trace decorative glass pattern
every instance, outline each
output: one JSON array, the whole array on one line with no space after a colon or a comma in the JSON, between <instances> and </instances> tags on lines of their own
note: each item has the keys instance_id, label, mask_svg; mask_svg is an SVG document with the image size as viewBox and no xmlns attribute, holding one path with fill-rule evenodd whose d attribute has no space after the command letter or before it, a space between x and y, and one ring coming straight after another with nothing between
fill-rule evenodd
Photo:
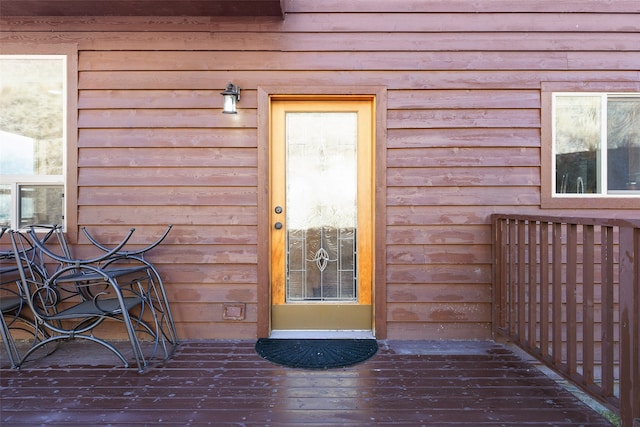
<instances>
[{"instance_id":1,"label":"decorative glass pattern","mask_svg":"<svg viewBox=\"0 0 640 427\"><path fill-rule=\"evenodd\" d=\"M357 301L357 256L356 252L357 222L357 114L353 112L325 112L301 113L291 112L286 114L286 175L287 273L286 302L307 301Z\"/></svg>"}]
</instances>

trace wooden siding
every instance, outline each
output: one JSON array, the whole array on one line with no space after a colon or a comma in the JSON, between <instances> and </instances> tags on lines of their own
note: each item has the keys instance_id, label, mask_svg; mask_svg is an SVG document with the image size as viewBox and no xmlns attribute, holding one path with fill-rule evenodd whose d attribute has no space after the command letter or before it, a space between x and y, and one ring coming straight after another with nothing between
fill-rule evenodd
<instances>
[{"instance_id":1,"label":"wooden siding","mask_svg":"<svg viewBox=\"0 0 640 427\"><path fill-rule=\"evenodd\" d=\"M259 162L258 87L268 86L281 88L383 86L388 90L386 121L386 188L378 192L385 197L386 280L378 297L387 299L378 334L393 339L485 339L491 335L491 213L535 213L541 211L541 114L541 87L544 82L640 81L640 5L637 1L557 0L523 1L403 0L288 0L285 19L225 17L0 17L0 43L7 45L74 44L78 49L78 226L86 226L103 240L114 242L132 225L140 242L152 240L169 223L176 224L167 241L150 255L167 279L180 334L186 338L251 338L257 336L261 284L259 271L268 260L260 258L258 236L263 213L257 205L266 167ZM221 115L221 91L229 80L243 87L238 116ZM224 303L246 303L245 321L223 321ZM584 210L587 215L630 216L630 212ZM548 214L563 213L559 210L543 210ZM79 250L87 250L81 238Z\"/></svg>"},{"instance_id":2,"label":"wooden siding","mask_svg":"<svg viewBox=\"0 0 640 427\"><path fill-rule=\"evenodd\" d=\"M144 16L152 14L158 16L266 16L282 16L283 12L282 5L283 0L116 0L107 2L95 0L3 0L3 15L8 16L128 16Z\"/></svg>"}]
</instances>

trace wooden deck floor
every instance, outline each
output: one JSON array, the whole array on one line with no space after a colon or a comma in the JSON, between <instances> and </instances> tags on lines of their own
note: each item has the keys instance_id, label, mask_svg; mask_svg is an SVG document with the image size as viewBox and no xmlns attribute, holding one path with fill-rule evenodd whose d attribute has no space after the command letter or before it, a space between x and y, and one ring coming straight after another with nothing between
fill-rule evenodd
<instances>
[{"instance_id":1,"label":"wooden deck floor","mask_svg":"<svg viewBox=\"0 0 640 427\"><path fill-rule=\"evenodd\" d=\"M50 357L28 363L20 372L8 369L4 353L0 375L1 413L0 426L38 425L127 426L178 426L201 425L224 426L373 426L612 426L607 421L505 346L484 342L380 342L380 352L365 362L350 368L316 371L283 368L261 359L254 353L253 341L183 342L172 360L138 375L136 370L113 366L117 361L101 348L91 344L82 344L82 361L74 363L68 361L79 344L66 343Z\"/></svg>"}]
</instances>

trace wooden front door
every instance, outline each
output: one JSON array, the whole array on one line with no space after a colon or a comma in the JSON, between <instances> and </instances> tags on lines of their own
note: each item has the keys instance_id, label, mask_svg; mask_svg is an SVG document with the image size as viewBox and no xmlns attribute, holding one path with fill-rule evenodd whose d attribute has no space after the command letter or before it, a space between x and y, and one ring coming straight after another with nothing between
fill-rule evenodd
<instances>
[{"instance_id":1,"label":"wooden front door","mask_svg":"<svg viewBox=\"0 0 640 427\"><path fill-rule=\"evenodd\" d=\"M339 99L271 99L270 169L270 209L271 331L337 331L372 330L372 305L374 196L373 157L373 99L343 97Z\"/></svg>"}]
</instances>

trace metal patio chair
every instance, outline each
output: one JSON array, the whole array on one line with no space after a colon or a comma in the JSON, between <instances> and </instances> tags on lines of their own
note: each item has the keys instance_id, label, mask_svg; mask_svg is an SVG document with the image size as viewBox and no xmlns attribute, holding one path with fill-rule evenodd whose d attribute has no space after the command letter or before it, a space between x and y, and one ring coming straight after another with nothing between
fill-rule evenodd
<instances>
[{"instance_id":1,"label":"metal patio chair","mask_svg":"<svg viewBox=\"0 0 640 427\"><path fill-rule=\"evenodd\" d=\"M19 270L12 250L0 251L0 333L12 368L18 368L22 359L16 340L30 342L32 346L45 339L46 335L43 329L39 328L28 307L25 295L21 292ZM0 231L0 238L4 235L8 228L3 227ZM53 346L44 349L46 355L53 351ZM26 251L34 255L33 247ZM30 263L35 261L30 257Z\"/></svg>"},{"instance_id":2,"label":"metal patio chair","mask_svg":"<svg viewBox=\"0 0 640 427\"><path fill-rule=\"evenodd\" d=\"M30 227L27 233L9 231L21 278L22 291L27 297L27 303L33 312L38 323L50 336L37 343L22 357L21 364L36 350L52 342L75 339L86 340L100 344L116 355L126 367L130 366L124 353L105 338L99 338L100 328L105 321L112 320L120 322L125 328L130 346L139 371L144 371L150 359L155 357L158 347L167 348L165 336L158 315L154 309L155 298L158 292L153 271L146 265L127 266L103 265L127 243L133 233L133 228L117 246L93 258L79 259L71 258L61 227L53 226L53 232L58 240L62 254L52 251L38 236L34 227ZM28 248L32 245L45 260L46 266L54 266L44 279L35 265L29 262ZM165 359L173 353L165 350Z\"/></svg>"},{"instance_id":3,"label":"metal patio chair","mask_svg":"<svg viewBox=\"0 0 640 427\"><path fill-rule=\"evenodd\" d=\"M160 327L165 339L162 343L164 347L165 354L172 353L178 344L178 339L174 321L162 278L155 266L145 258L145 254L162 243L174 226L170 224L161 236L154 242L144 247L133 250L118 250L102 262L102 267L106 269L119 268L124 265L128 267L144 265L148 268L153 277L155 285L153 298L151 299ZM90 234L86 227L82 227L83 233L92 244L101 250L106 253L110 252L109 248L100 242Z\"/></svg>"}]
</instances>

